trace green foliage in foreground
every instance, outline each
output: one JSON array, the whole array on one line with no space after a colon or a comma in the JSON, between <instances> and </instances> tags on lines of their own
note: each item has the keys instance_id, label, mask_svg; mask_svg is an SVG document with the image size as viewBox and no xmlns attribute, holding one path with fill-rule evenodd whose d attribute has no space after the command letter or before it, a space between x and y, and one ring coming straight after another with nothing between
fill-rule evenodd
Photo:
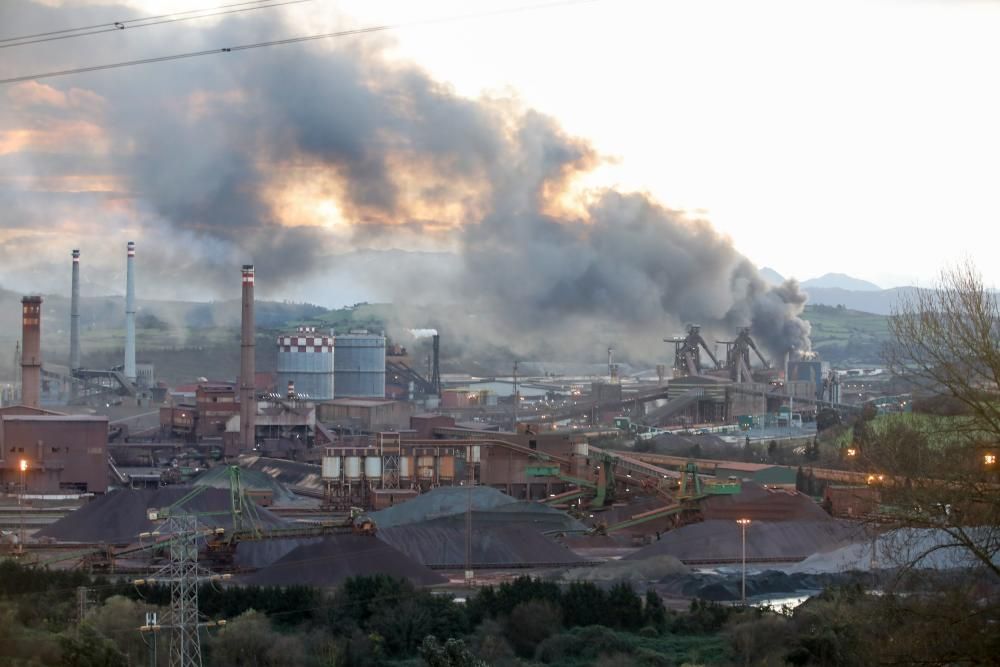
<instances>
[{"instance_id":1,"label":"green foliage in foreground","mask_svg":"<svg viewBox=\"0 0 1000 667\"><path fill-rule=\"evenodd\" d=\"M911 664L918 658L930 664L992 664L1000 651L1000 639L994 629L1000 621L1000 605L981 577L966 589L956 581L934 594L870 596L856 587L828 591L791 612L736 608L695 600L686 613L668 612L654 593L641 598L625 584L604 590L586 582L563 587L527 576L484 589L466 604L416 588L406 582L385 576L352 578L334 592L303 588L227 588L204 593L204 609L212 617L228 619L226 625L203 634L205 665L269 667L482 667L586 667L712 665L844 665ZM107 581L76 573L57 572L0 562L0 665L25 666L113 667L151 663L150 639L137 632L147 612L165 613L166 590ZM91 606L82 621L76 617L76 585L88 587ZM159 635L156 666L167 666L169 637ZM941 623L943 618L962 620L958 623Z\"/></svg>"}]
</instances>

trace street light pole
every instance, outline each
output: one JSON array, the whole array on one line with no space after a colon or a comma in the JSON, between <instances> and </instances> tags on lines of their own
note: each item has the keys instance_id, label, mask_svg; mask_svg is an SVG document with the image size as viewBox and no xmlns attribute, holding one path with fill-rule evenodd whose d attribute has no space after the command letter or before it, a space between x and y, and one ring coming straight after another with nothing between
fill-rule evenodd
<instances>
[{"instance_id":1,"label":"street light pole","mask_svg":"<svg viewBox=\"0 0 1000 667\"><path fill-rule=\"evenodd\" d=\"M24 513L24 497L26 494L26 473L28 464L26 459L21 459L19 463L20 477L19 512L19 537L18 550L22 555L24 551L25 534Z\"/></svg>"},{"instance_id":2,"label":"street light pole","mask_svg":"<svg viewBox=\"0 0 1000 667\"><path fill-rule=\"evenodd\" d=\"M742 556L742 569L741 592L741 601L743 606L746 606L746 534L747 526L751 523L751 519L747 518L736 519L741 528Z\"/></svg>"}]
</instances>

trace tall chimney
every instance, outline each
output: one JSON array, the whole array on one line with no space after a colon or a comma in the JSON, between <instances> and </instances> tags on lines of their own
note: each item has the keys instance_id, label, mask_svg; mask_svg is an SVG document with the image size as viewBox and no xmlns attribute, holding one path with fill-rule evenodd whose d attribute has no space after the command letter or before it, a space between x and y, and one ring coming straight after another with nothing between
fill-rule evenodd
<instances>
[{"instance_id":1,"label":"tall chimney","mask_svg":"<svg viewBox=\"0 0 1000 667\"><path fill-rule=\"evenodd\" d=\"M22 378L21 401L23 405L39 408L41 380L40 324L42 296L27 296L22 298L22 333L23 347L21 357Z\"/></svg>"},{"instance_id":2,"label":"tall chimney","mask_svg":"<svg viewBox=\"0 0 1000 667\"><path fill-rule=\"evenodd\" d=\"M135 250L135 242L129 241L127 245L126 306L126 334L125 347L124 374L127 380L134 385L136 381L136 355L135 322L136 307L135 302L135 277L134 272Z\"/></svg>"},{"instance_id":3,"label":"tall chimney","mask_svg":"<svg viewBox=\"0 0 1000 667\"><path fill-rule=\"evenodd\" d=\"M79 275L80 250L74 249L72 252L72 275L71 300L70 345L70 364L71 374L75 374L80 368L79 313L80 288Z\"/></svg>"},{"instance_id":4,"label":"tall chimney","mask_svg":"<svg viewBox=\"0 0 1000 667\"><path fill-rule=\"evenodd\" d=\"M254 306L254 265L242 265L242 312L240 394L240 448L244 451L252 450L256 444L255 432L256 422L255 359L255 343L254 339L255 329Z\"/></svg>"},{"instance_id":5,"label":"tall chimney","mask_svg":"<svg viewBox=\"0 0 1000 667\"><path fill-rule=\"evenodd\" d=\"M434 333L432 341L432 351L433 349L431 383L435 394L440 398L441 393L440 370L440 334Z\"/></svg>"}]
</instances>

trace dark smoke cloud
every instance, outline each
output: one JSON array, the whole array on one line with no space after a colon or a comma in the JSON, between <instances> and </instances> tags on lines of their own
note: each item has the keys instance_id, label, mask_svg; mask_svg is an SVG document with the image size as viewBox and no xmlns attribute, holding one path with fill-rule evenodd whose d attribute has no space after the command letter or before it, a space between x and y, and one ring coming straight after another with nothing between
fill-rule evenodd
<instances>
[{"instance_id":1,"label":"dark smoke cloud","mask_svg":"<svg viewBox=\"0 0 1000 667\"><path fill-rule=\"evenodd\" d=\"M355 278L391 291L398 302L424 304L402 327L431 325L470 344L508 348L520 354L591 353L610 343L630 348L637 359L664 357L662 338L695 321L717 336L731 337L739 326L752 325L759 342L777 356L787 349L809 349L809 325L798 317L806 298L794 283L770 289L753 266L705 221L690 220L643 195L606 191L575 212L565 211L558 201L574 177L593 168L601 159L586 141L566 135L555 120L509 100L465 100L414 66L388 61L380 41L367 38L334 44L286 47L44 81L66 99L60 105L32 98L21 88L0 111L0 132L32 123L73 134L67 123L84 121L104 133L89 143L55 141L0 156L0 197L16 215L5 223L23 228L47 220L64 246L41 254L68 276L65 259L72 245L90 243L85 265L117 285L120 257L106 248L139 231L141 283L149 293L184 298L232 296L236 266L248 260L257 264L263 296L279 297L298 282L323 274L344 250L427 244L457 248L462 261L450 280L392 264ZM233 17L209 29L145 30L140 40L88 38L86 62L100 62L270 39L298 32L277 24L274 15ZM27 4L17 10L0 7L0 22L10 34L33 31L40 26L85 24L130 15L119 8L59 9ZM273 196L284 188L305 187L336 200L349 224L348 231L288 225L288 204ZM3 75L81 64L81 39L43 49L14 49L0 66ZM41 181L102 173L121 187L71 198L52 185L44 198L14 177L27 173ZM463 303L461 318L426 307Z\"/></svg>"}]
</instances>

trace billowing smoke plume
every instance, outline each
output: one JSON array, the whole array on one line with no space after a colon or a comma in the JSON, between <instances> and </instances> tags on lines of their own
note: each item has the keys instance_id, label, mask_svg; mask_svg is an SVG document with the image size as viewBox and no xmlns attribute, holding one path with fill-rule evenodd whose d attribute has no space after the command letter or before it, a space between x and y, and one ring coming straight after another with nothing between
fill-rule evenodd
<instances>
[{"instance_id":1,"label":"billowing smoke plume","mask_svg":"<svg viewBox=\"0 0 1000 667\"><path fill-rule=\"evenodd\" d=\"M418 339L432 337L439 334L436 329L410 329L409 332L414 338Z\"/></svg>"},{"instance_id":2,"label":"billowing smoke plume","mask_svg":"<svg viewBox=\"0 0 1000 667\"><path fill-rule=\"evenodd\" d=\"M407 326L436 326L447 336L527 354L601 350L612 341L638 358L661 358L664 338L688 323L700 323L709 334L731 337L738 327L750 325L758 342L775 354L809 348L809 325L798 317L806 299L794 282L769 288L752 265L705 221L689 219L644 195L610 190L593 194L585 205L568 201L568 186L600 161L589 143L565 134L555 120L507 100L461 98L414 66L388 60L379 43L366 40L279 48L7 87L0 119L2 131L33 125L42 129L0 163L0 173L14 216L0 223L28 228L41 219L81 234L106 226L101 241L131 233L144 247L143 283L188 299L201 293L231 298L238 264L254 262L263 296L275 298L295 284L324 275L346 250L400 248L456 252L461 260L447 278L387 262L351 277L391 295L398 304L422 304ZM273 16L234 17L208 30L142 34L150 53L169 53L279 37ZM58 48L19 50L0 64L4 76L65 65ZM0 21L12 35L55 22L53 9L33 5L15 15L0 8ZM59 24L105 20L121 10L59 11ZM95 39L87 59L96 62L120 59L121 50ZM12 186L25 168L36 180L17 191ZM84 247L91 271L101 253ZM45 246L45 237L22 239L24 245Z\"/></svg>"}]
</instances>

